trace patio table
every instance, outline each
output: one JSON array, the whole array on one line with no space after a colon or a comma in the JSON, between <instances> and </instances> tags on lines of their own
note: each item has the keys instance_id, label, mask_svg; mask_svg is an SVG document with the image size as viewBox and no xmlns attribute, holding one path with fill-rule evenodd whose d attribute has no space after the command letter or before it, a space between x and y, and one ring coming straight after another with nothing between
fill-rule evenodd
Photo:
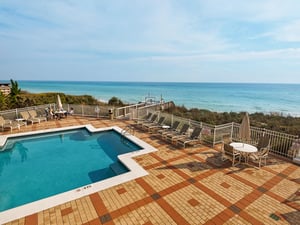
<instances>
[{"instance_id":1,"label":"patio table","mask_svg":"<svg viewBox=\"0 0 300 225\"><path fill-rule=\"evenodd\" d=\"M240 152L241 152L241 153L245 158L245 163L248 164L249 155L252 153L255 153L259 150L254 146L246 143L238 142L234 142L230 143L230 145L231 146L236 150Z\"/></svg>"},{"instance_id":2,"label":"patio table","mask_svg":"<svg viewBox=\"0 0 300 225\"><path fill-rule=\"evenodd\" d=\"M62 117L66 117L67 115L67 111L66 110L62 110L60 111L55 111L54 114L58 117L56 118L61 119Z\"/></svg>"}]
</instances>

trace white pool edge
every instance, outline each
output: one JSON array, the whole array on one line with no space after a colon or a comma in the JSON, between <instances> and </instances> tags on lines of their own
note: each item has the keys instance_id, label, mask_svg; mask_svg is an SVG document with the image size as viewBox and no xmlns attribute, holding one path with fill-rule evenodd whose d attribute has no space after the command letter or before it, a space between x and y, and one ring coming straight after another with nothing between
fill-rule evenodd
<instances>
[{"instance_id":1,"label":"white pool edge","mask_svg":"<svg viewBox=\"0 0 300 225\"><path fill-rule=\"evenodd\" d=\"M49 197L30 203L14 208L1 212L0 213L0 222L1 224L9 222L56 206L91 194L114 186L144 176L148 174L148 172L132 159L133 157L157 151L157 149L136 137L132 135L127 133L125 137L132 141L143 149L136 151L117 156L119 159L129 170L129 172L88 185L69 191L62 193ZM23 133L12 134L4 135L0 137L0 146L4 146L7 138L14 137L19 137L23 136L53 132L64 131L81 128L85 128L92 132L96 132L108 130L112 129L122 134L122 130L120 127L114 126L102 128L95 128L90 124L86 124L88 125L73 126L61 128L49 129L34 131Z\"/></svg>"}]
</instances>

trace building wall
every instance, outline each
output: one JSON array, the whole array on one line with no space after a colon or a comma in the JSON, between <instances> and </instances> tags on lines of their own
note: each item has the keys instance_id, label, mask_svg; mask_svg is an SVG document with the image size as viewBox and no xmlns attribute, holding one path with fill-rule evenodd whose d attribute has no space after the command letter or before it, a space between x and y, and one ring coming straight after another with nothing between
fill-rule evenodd
<instances>
[{"instance_id":1,"label":"building wall","mask_svg":"<svg viewBox=\"0 0 300 225\"><path fill-rule=\"evenodd\" d=\"M3 84L0 83L0 91L5 95L6 95L10 94L11 90L10 86L9 85L9 84L4 83L6 84L1 83Z\"/></svg>"}]
</instances>

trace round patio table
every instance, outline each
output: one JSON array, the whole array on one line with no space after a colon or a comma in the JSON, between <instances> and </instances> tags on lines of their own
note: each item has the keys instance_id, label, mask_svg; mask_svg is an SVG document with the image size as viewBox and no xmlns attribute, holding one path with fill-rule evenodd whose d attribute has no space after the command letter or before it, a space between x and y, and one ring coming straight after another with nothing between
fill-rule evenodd
<instances>
[{"instance_id":1,"label":"round patio table","mask_svg":"<svg viewBox=\"0 0 300 225\"><path fill-rule=\"evenodd\" d=\"M233 142L229 144L231 145L229 146L231 146L236 150L240 152L241 152L241 153L245 158L245 163L248 163L249 155L252 153L256 153L258 151L257 147L254 146L246 143L238 142Z\"/></svg>"}]
</instances>

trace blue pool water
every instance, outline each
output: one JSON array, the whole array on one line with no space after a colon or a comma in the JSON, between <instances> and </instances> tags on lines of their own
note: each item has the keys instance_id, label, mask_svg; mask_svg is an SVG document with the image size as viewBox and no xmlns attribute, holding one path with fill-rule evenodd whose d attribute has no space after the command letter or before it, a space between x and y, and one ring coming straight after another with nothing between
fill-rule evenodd
<instances>
[{"instance_id":1,"label":"blue pool water","mask_svg":"<svg viewBox=\"0 0 300 225\"><path fill-rule=\"evenodd\" d=\"M60 193L74 189L117 175L111 168L118 164L118 171L124 173L128 170L118 162L118 155L141 149L140 147L129 140L122 138L118 132L111 130L95 133L91 133L84 129L79 129L63 132L49 133L42 135L29 136L20 138L15 138L9 139L3 149L0 149L0 211L2 211Z\"/></svg>"}]
</instances>

